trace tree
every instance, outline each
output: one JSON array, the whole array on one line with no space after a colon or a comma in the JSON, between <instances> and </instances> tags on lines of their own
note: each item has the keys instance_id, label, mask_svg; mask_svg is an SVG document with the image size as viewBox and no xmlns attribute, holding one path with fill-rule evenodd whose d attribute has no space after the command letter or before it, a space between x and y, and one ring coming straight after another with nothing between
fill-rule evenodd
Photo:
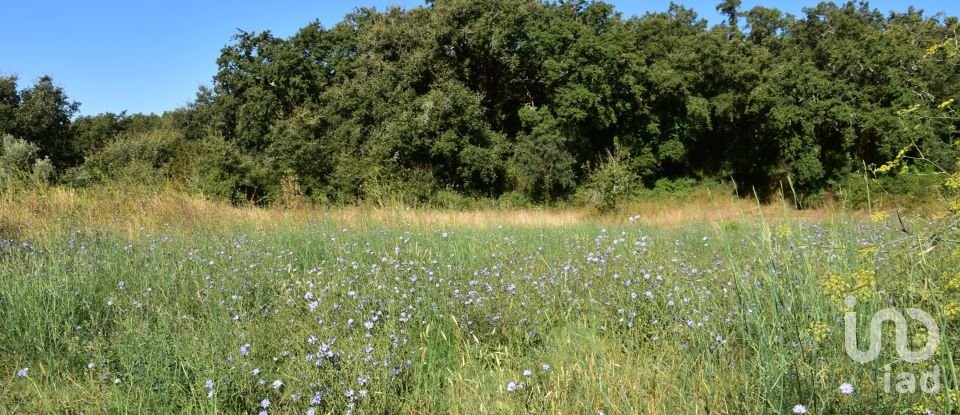
<instances>
[{"instance_id":1,"label":"tree","mask_svg":"<svg viewBox=\"0 0 960 415\"><path fill-rule=\"evenodd\" d=\"M802 197L834 188L859 165L883 162L911 141L948 161L952 138L942 127L949 122L929 116L910 132L900 128L900 108L926 107L937 98L960 92L960 75L948 60L922 59L931 39L942 39L956 29L956 19L940 21L912 10L886 16L862 3L820 3L795 17L765 6L742 11L740 0L725 0L716 7L728 20L711 28L693 10L673 4L665 12L625 18L604 1L470 0L436 0L411 10L359 8L328 29L313 21L285 40L268 32L239 32L221 52L213 87L200 89L195 103L168 116L190 141L222 140L231 159L244 160L247 179L231 182L247 190L232 192L269 200L283 178L294 175L303 190L316 199L350 201L372 194L383 195L405 187L449 189L473 196L518 192L530 200L553 201L590 181L589 166L612 151L617 141L629 156L617 162L649 184L664 178L733 178L767 198L789 179Z\"/></svg>"},{"instance_id":2,"label":"tree","mask_svg":"<svg viewBox=\"0 0 960 415\"><path fill-rule=\"evenodd\" d=\"M124 131L128 118L125 112L118 114L108 112L92 116L81 116L74 120L70 125L70 133L73 137L74 147L81 157L85 157L93 154L99 150L111 140Z\"/></svg>"},{"instance_id":3,"label":"tree","mask_svg":"<svg viewBox=\"0 0 960 415\"><path fill-rule=\"evenodd\" d=\"M69 127L73 116L79 108L80 104L69 100L63 89L55 85L51 77L43 76L33 86L22 91L20 95L20 101L16 111L14 135L22 138L37 145L40 149L40 154L50 158L54 165L60 169L76 164L79 160L78 149L74 146Z\"/></svg>"},{"instance_id":4,"label":"tree","mask_svg":"<svg viewBox=\"0 0 960 415\"><path fill-rule=\"evenodd\" d=\"M727 17L728 21L727 23L730 28L734 30L738 27L738 10L741 4L741 0L725 0L716 6L716 10Z\"/></svg>"},{"instance_id":5,"label":"tree","mask_svg":"<svg viewBox=\"0 0 960 415\"><path fill-rule=\"evenodd\" d=\"M517 189L537 199L549 202L574 187L576 176L574 170L576 160L567 149L569 139L559 134L558 121L548 107L535 108L530 106L521 110L520 117L526 131L518 135L510 163Z\"/></svg>"},{"instance_id":6,"label":"tree","mask_svg":"<svg viewBox=\"0 0 960 415\"><path fill-rule=\"evenodd\" d=\"M20 103L20 96L17 87L17 79L14 75L9 77L0 77L0 134L8 133L12 133L16 126L16 113Z\"/></svg>"}]
</instances>

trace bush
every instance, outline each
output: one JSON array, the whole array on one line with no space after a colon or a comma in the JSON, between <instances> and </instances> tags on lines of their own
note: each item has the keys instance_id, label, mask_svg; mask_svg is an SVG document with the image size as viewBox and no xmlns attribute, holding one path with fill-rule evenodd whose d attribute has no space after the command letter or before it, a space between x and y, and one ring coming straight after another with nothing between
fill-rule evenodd
<instances>
[{"instance_id":1,"label":"bush","mask_svg":"<svg viewBox=\"0 0 960 415\"><path fill-rule=\"evenodd\" d=\"M478 208L482 203L482 202L453 190L447 189L443 189L435 192L430 201L431 207L443 209L465 210Z\"/></svg>"},{"instance_id":2,"label":"bush","mask_svg":"<svg viewBox=\"0 0 960 415\"><path fill-rule=\"evenodd\" d=\"M618 203L634 195L641 185L639 176L630 168L629 158L624 152L610 153L604 162L588 176L584 185L578 191L576 198L592 206L602 213L614 210Z\"/></svg>"},{"instance_id":3,"label":"bush","mask_svg":"<svg viewBox=\"0 0 960 415\"><path fill-rule=\"evenodd\" d=\"M182 136L177 130L163 129L157 129L146 132L129 135L122 135L105 146L98 152L87 159L83 167L97 181L115 181L134 182L154 186L160 185L172 177L170 166L173 160L181 153Z\"/></svg>"},{"instance_id":4,"label":"bush","mask_svg":"<svg viewBox=\"0 0 960 415\"><path fill-rule=\"evenodd\" d=\"M3 136L0 142L0 172L6 171L7 173L18 172L29 172L31 166L39 153L39 147L36 145L25 140L15 138L8 134Z\"/></svg>"},{"instance_id":5,"label":"bush","mask_svg":"<svg viewBox=\"0 0 960 415\"><path fill-rule=\"evenodd\" d=\"M363 193L362 198L364 202L380 206L394 206L417 207L428 204L431 200L436 189L437 183L430 170L415 168L403 170L399 173L385 172L390 170L385 168L383 173L375 172L365 179L362 186Z\"/></svg>"},{"instance_id":6,"label":"bush","mask_svg":"<svg viewBox=\"0 0 960 415\"><path fill-rule=\"evenodd\" d=\"M48 184L52 183L56 175L55 167L49 157L44 157L46 158L36 160L33 165L32 172L32 177L35 182L40 183Z\"/></svg>"},{"instance_id":7,"label":"bush","mask_svg":"<svg viewBox=\"0 0 960 415\"><path fill-rule=\"evenodd\" d=\"M837 196L847 208L858 209L866 208L870 205L876 207L894 203L916 206L937 199L942 176L936 175L909 174L883 175L865 178L862 173L849 175L838 185Z\"/></svg>"},{"instance_id":8,"label":"bush","mask_svg":"<svg viewBox=\"0 0 960 415\"><path fill-rule=\"evenodd\" d=\"M526 193L517 190L504 193L497 200L498 206L505 209L520 208L526 208L531 206L534 202Z\"/></svg>"},{"instance_id":9,"label":"bush","mask_svg":"<svg viewBox=\"0 0 960 415\"><path fill-rule=\"evenodd\" d=\"M663 195L678 196L684 196L692 194L698 186L700 182L692 178L680 178L676 179L662 178L656 181L654 185L654 191Z\"/></svg>"},{"instance_id":10,"label":"bush","mask_svg":"<svg viewBox=\"0 0 960 415\"><path fill-rule=\"evenodd\" d=\"M800 208L805 209L818 209L826 206L831 199L831 193L825 190L820 190L804 195L800 199Z\"/></svg>"},{"instance_id":11,"label":"bush","mask_svg":"<svg viewBox=\"0 0 960 415\"><path fill-rule=\"evenodd\" d=\"M189 185L193 190L211 198L229 201L235 204L262 200L267 192L264 182L257 173L256 166L250 156L242 153L235 145L218 137L208 137L200 143L192 143L190 147L190 153L192 157L189 164Z\"/></svg>"},{"instance_id":12,"label":"bush","mask_svg":"<svg viewBox=\"0 0 960 415\"><path fill-rule=\"evenodd\" d=\"M48 183L52 181L55 175L55 169L49 158L37 159L39 152L38 146L25 140L19 139L7 134L0 138L0 192L7 191L15 187L24 186L28 187L36 183L31 183L31 178L36 182Z\"/></svg>"},{"instance_id":13,"label":"bush","mask_svg":"<svg viewBox=\"0 0 960 415\"><path fill-rule=\"evenodd\" d=\"M308 201L300 184L299 178L291 171L287 170L281 179L280 190L280 196L277 202L281 207L289 209L301 209L305 207Z\"/></svg>"}]
</instances>

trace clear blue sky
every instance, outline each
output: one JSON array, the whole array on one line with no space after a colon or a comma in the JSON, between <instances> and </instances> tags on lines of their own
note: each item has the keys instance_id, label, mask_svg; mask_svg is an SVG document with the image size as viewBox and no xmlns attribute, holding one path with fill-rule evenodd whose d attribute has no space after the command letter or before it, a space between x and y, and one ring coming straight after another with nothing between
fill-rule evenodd
<instances>
[{"instance_id":1,"label":"clear blue sky","mask_svg":"<svg viewBox=\"0 0 960 415\"><path fill-rule=\"evenodd\" d=\"M424 4L419 0L355 0L334 2L274 0L270 2L245 0L225 1L201 0L139 1L10 1L3 5L3 21L0 27L0 75L19 75L21 89L45 74L51 75L73 100L81 102L81 115L91 115L103 112L127 112L159 113L182 106L193 98L198 86L209 83L216 70L216 58L238 28L250 31L270 30L284 38L314 19L319 19L324 26L331 27L355 7L397 5L408 8ZM871 2L871 6L884 12L905 10L911 4L932 14L940 10L952 15L960 15L960 2L953 0L886 0ZM666 10L670 0L608 0L626 15ZM680 4L692 8L712 23L720 21L714 7L720 0L676 0ZM761 4L798 15L803 7L815 5L816 0L792 1L774 0ZM746 0L741 7L746 10L762 2Z\"/></svg>"}]
</instances>

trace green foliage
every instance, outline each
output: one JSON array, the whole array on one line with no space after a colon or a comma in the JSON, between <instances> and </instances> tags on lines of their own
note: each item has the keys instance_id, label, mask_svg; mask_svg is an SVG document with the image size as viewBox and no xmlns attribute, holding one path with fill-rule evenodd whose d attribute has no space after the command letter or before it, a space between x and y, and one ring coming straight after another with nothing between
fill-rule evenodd
<instances>
[{"instance_id":1,"label":"green foliage","mask_svg":"<svg viewBox=\"0 0 960 415\"><path fill-rule=\"evenodd\" d=\"M105 114L71 120L78 107L47 76L20 92L15 77L0 77L0 131L34 142L61 172L100 152L114 140L156 129L179 131L185 143L179 168L211 196L267 204L284 199L282 182L292 174L305 197L316 201L419 204L439 191L454 191L467 198L521 198L536 203L553 203L576 194L593 180L586 166L621 146L630 156L622 164L649 185L665 179L734 180L747 194L773 200L787 182L798 200L826 199L854 170L887 162L909 144L936 166L952 165L959 153L953 145L956 120L938 115L936 104L960 95L960 58L949 41L960 28L957 19L926 16L914 9L884 14L863 2L819 3L796 17L766 6L744 10L739 0L722 1L716 9L728 19L712 27L693 10L674 4L665 11L627 18L603 1L491 0L436 0L417 8L357 9L329 28L313 21L286 39L269 32L238 32L220 52L213 86L200 88L193 103L160 116ZM76 169L61 176L80 183L90 170ZM129 174L153 174L152 162ZM210 156L215 167L191 163Z\"/></svg>"},{"instance_id":2,"label":"green foliage","mask_svg":"<svg viewBox=\"0 0 960 415\"><path fill-rule=\"evenodd\" d=\"M333 163L334 149L318 138L321 120L315 113L307 110L300 110L290 118L281 121L272 126L267 138L270 143L263 153L263 162L271 174L271 181L275 182L280 179L280 175L291 174L299 178L303 191L308 194L319 194L328 184L327 178L334 168Z\"/></svg>"},{"instance_id":3,"label":"green foliage","mask_svg":"<svg viewBox=\"0 0 960 415\"><path fill-rule=\"evenodd\" d=\"M848 175L839 185L836 194L842 203L849 208L858 209L865 209L871 206L876 209L884 209L923 205L924 203L938 199L943 176L934 174L919 174L915 172L895 175L889 174L876 175L869 173L866 178L862 172Z\"/></svg>"},{"instance_id":4,"label":"green foliage","mask_svg":"<svg viewBox=\"0 0 960 415\"><path fill-rule=\"evenodd\" d=\"M182 135L178 131L169 129L153 129L145 132L126 134L117 137L105 145L99 151L88 157L83 167L93 176L101 180L114 180L129 181L149 185L158 185L172 178L175 172L172 170L173 160L183 154L181 147L183 143Z\"/></svg>"},{"instance_id":5,"label":"green foliage","mask_svg":"<svg viewBox=\"0 0 960 415\"><path fill-rule=\"evenodd\" d=\"M18 185L28 187L39 184L51 183L55 179L56 172L48 157L38 158L41 149L36 145L25 140L19 139L5 133L0 139L0 193Z\"/></svg>"},{"instance_id":6,"label":"green foliage","mask_svg":"<svg viewBox=\"0 0 960 415\"><path fill-rule=\"evenodd\" d=\"M438 190L431 195L428 201L431 208L459 210L477 209L493 207L493 205L489 200L483 199L475 199L457 192L450 190Z\"/></svg>"},{"instance_id":7,"label":"green foliage","mask_svg":"<svg viewBox=\"0 0 960 415\"><path fill-rule=\"evenodd\" d=\"M20 96L17 87L17 77L10 77L0 76L0 134L10 133L14 131L16 124L16 112L20 102Z\"/></svg>"},{"instance_id":8,"label":"green foliage","mask_svg":"<svg viewBox=\"0 0 960 415\"><path fill-rule=\"evenodd\" d=\"M824 194L862 162L879 163L911 140L939 155L951 140L931 117L908 132L900 126L897 109L923 101L917 90L950 92L958 88L942 81L953 57L934 62L922 61L927 45L917 39L933 38L949 30L948 24L910 11L885 17L865 5L824 3L806 10L800 19L763 6L744 11L737 0L718 5L729 21L711 29L691 10L674 5L666 12L625 19L603 2L550 3L531 0L498 0L482 6L464 0L445 0L407 11L360 9L329 30L312 23L287 40L269 34L241 32L221 54L214 90L202 90L190 116L207 119L206 125L271 172L295 171L314 198L345 201L372 196L380 200L413 172L428 172L436 189L449 189L468 195L494 196L518 192L535 201L552 203L592 180L580 167L613 150L615 136L632 156L623 164L647 183L678 177L731 178L766 198L778 192L782 183L793 182L798 195Z\"/></svg>"},{"instance_id":9,"label":"green foliage","mask_svg":"<svg viewBox=\"0 0 960 415\"><path fill-rule=\"evenodd\" d=\"M28 172L36 159L40 151L38 146L25 140L18 139L8 134L4 134L0 139L0 173L6 172L10 173L15 172Z\"/></svg>"},{"instance_id":10,"label":"green foliage","mask_svg":"<svg viewBox=\"0 0 960 415\"><path fill-rule=\"evenodd\" d=\"M239 204L249 202L255 202L264 197L260 190L265 187L262 175L258 170L250 156L245 154L233 144L218 137L211 137L199 143L192 143L188 148L192 155L188 180L189 186L194 190L206 196Z\"/></svg>"},{"instance_id":11,"label":"green foliage","mask_svg":"<svg viewBox=\"0 0 960 415\"><path fill-rule=\"evenodd\" d=\"M39 79L35 85L21 92L19 106L17 107L14 134L38 145L41 155L49 157L55 165L62 168L78 162L77 150L73 145L69 129L70 119L79 107L79 103L70 101L62 88L55 86L52 79L48 75Z\"/></svg>"},{"instance_id":12,"label":"green foliage","mask_svg":"<svg viewBox=\"0 0 960 415\"><path fill-rule=\"evenodd\" d=\"M70 128L72 118L79 108L79 103L70 101L63 89L55 85L52 78L48 76L41 76L34 85L23 90L18 90L16 77L0 77L0 134L8 134L18 137L33 146L29 157L41 156L58 169L63 169L77 164L82 160L80 151L73 139L73 133ZM15 154L7 157L20 157L22 162L26 159L25 148L21 146ZM17 165L18 170L29 171L30 166ZM52 179L56 172L44 177ZM46 172L47 166L42 166L41 170Z\"/></svg>"},{"instance_id":13,"label":"green foliage","mask_svg":"<svg viewBox=\"0 0 960 415\"><path fill-rule=\"evenodd\" d=\"M114 138L125 130L126 125L130 119L125 113L116 114L112 113L106 113L93 116L84 116L78 117L70 123L70 128L76 150L83 156L89 156L100 150Z\"/></svg>"},{"instance_id":14,"label":"green foliage","mask_svg":"<svg viewBox=\"0 0 960 415\"><path fill-rule=\"evenodd\" d=\"M527 208L534 205L534 201L525 193L518 191L510 191L500 196L497 201L499 207L506 209Z\"/></svg>"},{"instance_id":15,"label":"green foliage","mask_svg":"<svg viewBox=\"0 0 960 415\"><path fill-rule=\"evenodd\" d=\"M693 191L699 183L694 179L688 178L669 179L665 178L656 181L653 190L662 193L663 195L676 194L687 194Z\"/></svg>"},{"instance_id":16,"label":"green foliage","mask_svg":"<svg viewBox=\"0 0 960 415\"><path fill-rule=\"evenodd\" d=\"M362 187L364 201L377 206L400 206L411 207L426 206L431 199L437 188L434 176L428 171L422 169L404 170L402 178L389 174L377 174L369 176L364 180Z\"/></svg>"},{"instance_id":17,"label":"green foliage","mask_svg":"<svg viewBox=\"0 0 960 415\"><path fill-rule=\"evenodd\" d=\"M516 188L536 199L549 201L554 197L572 188L575 184L575 175L574 168L576 161L567 149L568 139L558 133L558 122L547 107L536 108L526 106L520 113L521 120L526 130L518 136L510 163L511 172L516 184Z\"/></svg>"},{"instance_id":18,"label":"green foliage","mask_svg":"<svg viewBox=\"0 0 960 415\"><path fill-rule=\"evenodd\" d=\"M638 199L653 200L687 200L701 195L701 193L716 190L718 194L723 194L730 193L730 189L724 188L717 183L709 180L703 181L688 177L674 178L662 178L657 180L651 188L640 189L638 193Z\"/></svg>"},{"instance_id":19,"label":"green foliage","mask_svg":"<svg viewBox=\"0 0 960 415\"><path fill-rule=\"evenodd\" d=\"M586 181L579 191L578 198L589 204L602 213L613 211L619 202L629 199L642 185L639 177L630 167L628 154L621 150L607 155L605 160L593 171L587 177Z\"/></svg>"},{"instance_id":20,"label":"green foliage","mask_svg":"<svg viewBox=\"0 0 960 415\"><path fill-rule=\"evenodd\" d=\"M53 164L49 158L45 157L44 159L36 159L32 167L31 174L32 179L37 183L50 184L56 179L56 170Z\"/></svg>"}]
</instances>

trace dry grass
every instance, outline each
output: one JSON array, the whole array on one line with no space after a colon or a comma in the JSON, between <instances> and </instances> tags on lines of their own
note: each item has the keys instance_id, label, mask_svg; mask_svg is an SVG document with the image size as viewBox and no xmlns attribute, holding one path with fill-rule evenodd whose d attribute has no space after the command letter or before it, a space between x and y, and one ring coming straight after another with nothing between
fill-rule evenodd
<instances>
[{"instance_id":1,"label":"dry grass","mask_svg":"<svg viewBox=\"0 0 960 415\"><path fill-rule=\"evenodd\" d=\"M344 207L264 208L248 206L240 207L208 200L170 188L157 191L138 189L98 189L80 190L53 187L37 190L8 192L0 196L0 236L30 238L61 229L67 224L86 229L107 229L132 235L172 227L184 232L240 226L264 228L314 221L330 221L341 226L364 228L389 226L486 228L501 226L526 227L564 227L587 223L609 225L626 222L632 216L639 225L662 227L677 227L696 223L717 224L766 220L821 220L836 214L838 209L830 208L799 211L784 203L760 205L751 200L725 196L707 197L684 201L646 201L624 206L616 212L600 216L588 208L571 207L559 208L456 210L412 209L400 207Z\"/></svg>"},{"instance_id":2,"label":"dry grass","mask_svg":"<svg viewBox=\"0 0 960 415\"><path fill-rule=\"evenodd\" d=\"M500 226L547 227L558 227L576 225L590 219L586 210L578 209L556 209L468 210L461 211L449 210L434 210L390 208L347 207L333 210L328 213L334 221L347 225L361 226L389 224L422 227L455 227L484 228Z\"/></svg>"},{"instance_id":3,"label":"dry grass","mask_svg":"<svg viewBox=\"0 0 960 415\"><path fill-rule=\"evenodd\" d=\"M633 205L626 209L626 213L639 216L637 222L651 226L676 227L696 223L718 223L748 221L752 221L762 218L775 219L793 219L817 221L830 217L839 212L834 205L819 209L797 210L787 202L775 202L770 204L762 205L748 199L738 199L731 196L709 200L690 202L675 201L671 202L646 202Z\"/></svg>"},{"instance_id":4,"label":"dry grass","mask_svg":"<svg viewBox=\"0 0 960 415\"><path fill-rule=\"evenodd\" d=\"M367 208L346 208L329 211L330 216L340 223L355 225L373 224L402 224L410 226L486 228L500 226L547 227L562 227L585 223L612 224L626 222L631 215L637 217L636 222L641 225L663 227L676 227L697 223L717 223L751 221L761 217L812 220L820 220L833 214L834 210L828 208L799 211L785 204L777 203L762 206L748 200L735 200L731 198L722 202L698 201L640 202L625 206L615 213L599 215L587 208L530 209L498 210L494 209L461 211Z\"/></svg>"}]
</instances>

